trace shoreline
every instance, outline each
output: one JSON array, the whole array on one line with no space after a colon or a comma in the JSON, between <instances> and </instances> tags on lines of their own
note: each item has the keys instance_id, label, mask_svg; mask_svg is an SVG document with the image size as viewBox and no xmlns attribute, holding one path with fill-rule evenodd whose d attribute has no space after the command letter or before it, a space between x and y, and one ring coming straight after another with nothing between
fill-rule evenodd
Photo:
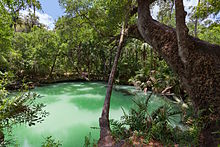
<instances>
[{"instance_id":1,"label":"shoreline","mask_svg":"<svg viewBox=\"0 0 220 147\"><path fill-rule=\"evenodd\" d=\"M6 89L10 91L15 91L19 89L23 89L25 84L26 87L27 85L27 89L33 89L37 86L41 86L39 87L45 86L51 84L59 83L70 82L103 82L107 83L109 81L104 78L105 77L97 76L93 76L89 79L84 77L74 76L66 76L64 75L60 77L54 77L50 78L46 77L30 78L22 78L26 81L25 82L21 82L23 81L21 77L19 80L15 80L15 81L11 83L6 86ZM120 84L121 85L126 85L133 86L135 85L129 84L129 82L122 81L114 85Z\"/></svg>"},{"instance_id":2,"label":"shoreline","mask_svg":"<svg viewBox=\"0 0 220 147\"><path fill-rule=\"evenodd\" d=\"M89 79L84 77L80 77L75 75L61 75L63 76L51 77L53 78L44 77L30 78L25 79L25 81L23 84L22 80L18 80L13 82L13 83L7 85L6 88L9 91L15 91L20 89L24 89L28 90L33 89L36 87L41 87L46 86L52 84L60 83L77 82L103 82L108 83L108 80L101 76L94 76L94 75ZM156 95L172 101L174 102L175 101L174 97L175 95L173 92L172 95L168 94L157 93L153 92ZM123 81L121 82L113 84L115 85L134 86L135 88L140 90L144 92L144 90L134 84L132 84L128 82ZM25 88L24 86L25 84Z\"/></svg>"}]
</instances>

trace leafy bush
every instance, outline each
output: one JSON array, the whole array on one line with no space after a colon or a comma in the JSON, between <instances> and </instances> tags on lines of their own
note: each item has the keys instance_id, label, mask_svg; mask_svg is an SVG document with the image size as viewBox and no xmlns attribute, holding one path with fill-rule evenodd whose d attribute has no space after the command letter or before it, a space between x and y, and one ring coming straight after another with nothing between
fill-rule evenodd
<instances>
[{"instance_id":1,"label":"leafy bush","mask_svg":"<svg viewBox=\"0 0 220 147\"><path fill-rule=\"evenodd\" d=\"M152 140L158 141L163 144L166 145L171 145L176 144L187 145L189 144L194 145L198 143L198 134L199 130L198 129L195 125L188 129L184 130L180 129L179 127L175 127L175 128L171 125L172 120L177 115L181 116L180 114L182 113L178 107L166 104L158 108L151 113L148 112L148 106L151 95L150 95L145 99L134 100L134 104L135 103L137 107L135 108L131 108L129 114L126 114L122 107L124 114L125 115L121 117L121 121L111 120L110 122L111 126L112 134L116 139L120 140L125 139L125 140L134 135L134 132L138 132L136 136L144 138L146 143L150 142Z\"/></svg>"},{"instance_id":2,"label":"leafy bush","mask_svg":"<svg viewBox=\"0 0 220 147\"><path fill-rule=\"evenodd\" d=\"M5 130L10 137L11 131L11 129L13 125L24 123L29 125L30 126L43 121L44 119L48 114L48 112L44 111L43 108L45 105L41 103L36 103L35 100L40 97L39 95L25 91L12 95L8 92L5 88L9 80L8 73L1 73L0 71L0 135L0 145L7 143L11 143L11 141L9 142L4 138L4 133L3 133Z\"/></svg>"}]
</instances>

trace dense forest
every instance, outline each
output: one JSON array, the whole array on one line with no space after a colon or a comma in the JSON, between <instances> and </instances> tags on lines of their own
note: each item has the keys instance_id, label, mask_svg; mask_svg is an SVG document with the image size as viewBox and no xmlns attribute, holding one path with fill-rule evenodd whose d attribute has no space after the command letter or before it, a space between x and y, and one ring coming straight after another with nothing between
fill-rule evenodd
<instances>
[{"instance_id":1,"label":"dense forest","mask_svg":"<svg viewBox=\"0 0 220 147\"><path fill-rule=\"evenodd\" d=\"M43 110L45 104L34 102L40 95L28 93L29 89L46 84L67 81L103 81L108 82L106 96L101 117L96 119L100 122L100 140L93 145L104 146L132 146L130 138L140 137L139 141L133 139L133 141L145 145L156 142L160 145L175 145L216 146L220 144L220 35L220 25L219 21L220 1L212 0L199 0L196 6L184 7L184 0L59 0L60 5L66 13L55 22L55 27L52 31L45 25L40 23L35 11L42 11L41 3L37 0L0 0L0 141L2 146L6 145L12 141L6 141L4 131L10 129L13 125L23 123L31 125L42 122L49 114ZM168 125L161 109L155 114L145 116L146 105L139 104L139 111L132 111L123 122L113 122L109 120L109 108L113 84L133 85L146 93L151 92L161 96L179 100L179 105L183 122L187 125L188 130L175 135L176 130ZM45 146L60 146L60 144L48 138ZM22 92L12 98L9 93L14 90ZM29 15L22 15L21 10L27 10ZM144 112L142 120L137 120ZM183 104L187 105L190 110L184 108ZM142 142L143 137L149 142ZM131 126L128 131L125 126Z\"/></svg>"}]
</instances>

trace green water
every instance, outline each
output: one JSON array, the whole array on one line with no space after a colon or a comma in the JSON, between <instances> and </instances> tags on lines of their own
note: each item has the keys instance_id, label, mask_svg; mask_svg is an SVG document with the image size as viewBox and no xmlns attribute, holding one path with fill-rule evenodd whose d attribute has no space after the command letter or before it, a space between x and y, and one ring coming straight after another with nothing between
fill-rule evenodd
<instances>
[{"instance_id":1,"label":"green water","mask_svg":"<svg viewBox=\"0 0 220 147\"><path fill-rule=\"evenodd\" d=\"M91 132L93 138L98 140L99 136L99 130L95 129L91 129L91 127L98 127L98 119L100 116L103 104L106 91L106 87L104 83L84 82L76 82L72 83L62 83L50 85L42 87L38 87L31 91L38 93L43 97L38 101L47 105L44 109L50 113L50 115L43 122L30 127L22 125L20 126L16 126L13 130L15 138L21 147L40 147L42 143L47 136L53 136L53 138L60 140L64 147L79 147L83 146L84 142L84 137ZM130 86L117 86L115 91L113 90L111 102L110 113L110 118L119 119L123 113L121 109L122 106L127 112L132 105L132 101L131 99L135 96L130 95L123 90L127 90L132 93L136 92L134 88ZM150 103L150 109L154 109L163 103L163 100L157 97L153 97ZM123 89L122 91L117 89Z\"/></svg>"}]
</instances>

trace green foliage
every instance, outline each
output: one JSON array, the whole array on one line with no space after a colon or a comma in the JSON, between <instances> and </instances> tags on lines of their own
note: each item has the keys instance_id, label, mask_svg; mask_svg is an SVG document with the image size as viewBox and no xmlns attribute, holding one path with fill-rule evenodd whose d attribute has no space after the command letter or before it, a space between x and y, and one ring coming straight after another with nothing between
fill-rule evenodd
<instances>
[{"instance_id":1,"label":"green foliage","mask_svg":"<svg viewBox=\"0 0 220 147\"><path fill-rule=\"evenodd\" d=\"M175 27L176 22L175 21L175 15L174 4L174 0L160 0L156 1L157 6L159 6L159 11L157 17L158 20L163 23L169 26L174 27Z\"/></svg>"},{"instance_id":2,"label":"green foliage","mask_svg":"<svg viewBox=\"0 0 220 147\"><path fill-rule=\"evenodd\" d=\"M42 143L42 147L60 147L63 145L59 142L61 141L56 141L56 140L51 137L53 136L50 136L46 138L45 142Z\"/></svg>"},{"instance_id":3,"label":"green foliage","mask_svg":"<svg viewBox=\"0 0 220 147\"><path fill-rule=\"evenodd\" d=\"M208 17L209 15L214 14L212 15L217 15L220 11L220 1L216 0L200 0L200 3L198 3L197 10L197 12L198 16L204 19Z\"/></svg>"},{"instance_id":4,"label":"green foliage","mask_svg":"<svg viewBox=\"0 0 220 147\"><path fill-rule=\"evenodd\" d=\"M68 16L73 16L75 20L81 18L81 22L88 24L90 28L91 28L100 35L107 36L112 36L116 34L114 33L119 33L119 29L120 29L119 25L122 21L126 12L125 8L128 2L129 1L123 0L120 1L116 0L111 1L109 0L98 0L94 1L88 0L73 1L69 0L59 0L61 6L64 7Z\"/></svg>"},{"instance_id":5,"label":"green foliage","mask_svg":"<svg viewBox=\"0 0 220 147\"><path fill-rule=\"evenodd\" d=\"M13 39L13 44L14 52L17 56L14 56L12 62L14 66L12 66L12 69L16 71L20 71L22 70L28 74L33 74L33 75L49 73L55 57L59 53L59 49L58 42L59 40L57 36L54 32L46 30L46 29L34 27L32 32L28 33L16 33L14 38Z\"/></svg>"},{"instance_id":6,"label":"green foliage","mask_svg":"<svg viewBox=\"0 0 220 147\"><path fill-rule=\"evenodd\" d=\"M201 26L200 29L200 33L198 35L199 38L203 40L205 40L211 43L220 45L220 24L214 23L208 27Z\"/></svg>"},{"instance_id":7,"label":"green foliage","mask_svg":"<svg viewBox=\"0 0 220 147\"><path fill-rule=\"evenodd\" d=\"M76 71L79 73L83 72L87 72L92 75L97 75L100 77L107 77L112 65L116 50L116 46L118 39L117 37L120 33L120 26L127 12L125 8L129 5L127 1L106 1L102 0L92 1L86 1L84 0L78 1L60 0L60 5L65 8L67 15L59 19L56 24L56 29L59 35L60 35L66 46L64 52L65 58L68 58L66 65L70 71L72 66L72 71ZM120 81L125 81L130 77L130 73L134 75L134 68L137 68L136 64L131 64L130 56L128 59L125 55L119 65L119 70L123 72L117 72L117 76ZM129 70L128 76L121 80L121 76L124 75L124 69ZM130 44L128 50L135 50ZM89 61L82 59L86 56ZM130 25L131 24L136 22L130 21ZM131 3L134 4L134 1Z\"/></svg>"},{"instance_id":8,"label":"green foliage","mask_svg":"<svg viewBox=\"0 0 220 147\"><path fill-rule=\"evenodd\" d=\"M110 121L111 127L112 132L111 132L113 136L114 136L117 141L123 140L123 139L131 137L130 136L130 134L126 127L124 122L122 122L115 120L111 119Z\"/></svg>"},{"instance_id":9,"label":"green foliage","mask_svg":"<svg viewBox=\"0 0 220 147\"><path fill-rule=\"evenodd\" d=\"M181 144L182 145L196 145L198 140L198 130L196 126L191 127L190 129L184 130L180 129L177 125L177 127L173 128L172 124L172 120L173 118L181 113L181 111L179 111L177 107L169 105L164 105L158 108L151 113L148 112L148 107L149 101L151 96L149 96L145 99L133 100L136 105L136 107L131 109L129 113L130 114L126 114L124 110L122 109L125 115L121 117L121 121L119 121L111 120L111 126L112 134L115 138L119 140L124 139L129 139L129 137L133 136L133 132L137 132L138 137L143 137L145 138L145 142L147 143L152 140L155 140L160 142L165 145Z\"/></svg>"},{"instance_id":10,"label":"green foliage","mask_svg":"<svg viewBox=\"0 0 220 147\"><path fill-rule=\"evenodd\" d=\"M16 31L16 26L18 22L20 13L18 13L22 10L24 10L28 8L30 11L30 8L33 8L35 12L36 8L37 10L41 10L41 5L39 1L37 0L2 0L1 5L6 8L7 8L7 10L11 17L11 23L12 21L11 26L15 25L14 26L14 30ZM34 15L34 20L32 21L35 21L36 17Z\"/></svg>"},{"instance_id":11,"label":"green foliage","mask_svg":"<svg viewBox=\"0 0 220 147\"><path fill-rule=\"evenodd\" d=\"M172 91L169 91L178 95L180 92L180 88L179 81L177 77L172 71L165 61L160 58L157 54L152 52L152 48L147 46L146 48L145 46L145 52L144 52L146 55L145 61L142 60L142 62L145 62L145 65L140 65L138 66L143 68L139 68L139 70L135 72L135 76L131 78L130 78L129 82L142 89L148 88L147 89L148 91L152 91L157 93L161 93L162 91L168 87L172 87ZM143 55L143 47L141 51Z\"/></svg>"},{"instance_id":12,"label":"green foliage","mask_svg":"<svg viewBox=\"0 0 220 147\"><path fill-rule=\"evenodd\" d=\"M7 48L4 48L9 46L10 48L10 41L12 37L13 33L12 35L12 29L10 27L11 22L10 19L11 17L5 8L0 4L0 35L1 33L0 38L0 48L2 53L5 50L7 50Z\"/></svg>"},{"instance_id":13,"label":"green foliage","mask_svg":"<svg viewBox=\"0 0 220 147\"><path fill-rule=\"evenodd\" d=\"M26 92L25 91L20 93L11 95L5 88L9 81L8 78L9 74L0 72L0 76L0 130L1 134L5 129L10 135L10 129L11 129L13 125L24 123L30 125L28 126L34 125L43 121L44 119L48 114L47 112L43 110L44 104L40 104L35 102L36 99L40 96L34 93ZM1 144L3 144L7 141L3 140L1 140ZM4 139L4 134L3 137Z\"/></svg>"},{"instance_id":14,"label":"green foliage","mask_svg":"<svg viewBox=\"0 0 220 147\"><path fill-rule=\"evenodd\" d=\"M1 2L0 5L0 69L5 69L9 67L8 64L8 62L6 58L11 50L11 41L13 34L11 27L10 29L11 20L10 22L11 18L11 17L7 11L2 4Z\"/></svg>"}]
</instances>

